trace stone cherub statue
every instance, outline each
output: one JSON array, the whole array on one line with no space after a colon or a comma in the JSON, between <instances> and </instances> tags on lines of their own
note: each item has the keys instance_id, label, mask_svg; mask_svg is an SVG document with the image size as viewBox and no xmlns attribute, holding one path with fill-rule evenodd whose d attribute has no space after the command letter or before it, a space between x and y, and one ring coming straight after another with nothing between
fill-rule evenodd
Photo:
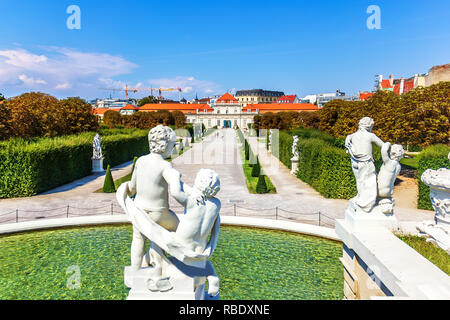
<instances>
[{"instance_id":1,"label":"stone cherub statue","mask_svg":"<svg viewBox=\"0 0 450 320\"><path fill-rule=\"evenodd\" d=\"M352 169L355 176L357 187L357 196L350 200L350 205L356 211L360 210L366 213L372 212L376 206L377 210L385 214L392 214L394 202L392 198L394 185L395 180L401 169L399 162L404 153L403 149L401 145L393 145L392 148L390 143L385 143L379 138L371 132L374 124L373 118L365 117L360 120L358 131L346 137L345 145L351 157ZM383 163L377 178L377 175L372 154L372 146L373 142L381 148Z\"/></svg>"},{"instance_id":2,"label":"stone cherub statue","mask_svg":"<svg viewBox=\"0 0 450 320\"><path fill-rule=\"evenodd\" d=\"M131 249L131 267L125 268L125 283L131 288L129 299L170 298L196 299L204 297L204 285L207 277L209 284L208 292L212 297L218 293L218 279L212 265L208 260L216 248L220 226L220 201L214 197L221 187L217 174L209 170L199 170L193 189L180 181L181 174L173 168L171 163L163 160L171 155L176 141L176 136L172 129L160 125L149 131L150 154L139 158L136 163L131 181L122 184L117 191L118 202L129 216L133 226L133 237ZM169 209L168 197L169 193L185 208L185 214L180 221L176 214ZM151 240L149 251L145 254L145 239ZM171 294L165 296L157 295L167 291ZM165 253L173 257L167 258Z\"/></svg>"}]
</instances>

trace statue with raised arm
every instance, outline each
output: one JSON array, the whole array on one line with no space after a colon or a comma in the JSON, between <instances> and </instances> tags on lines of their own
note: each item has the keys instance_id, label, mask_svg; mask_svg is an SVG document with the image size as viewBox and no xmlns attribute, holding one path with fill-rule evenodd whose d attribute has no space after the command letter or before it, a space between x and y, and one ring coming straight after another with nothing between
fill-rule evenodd
<instances>
[{"instance_id":1,"label":"statue with raised arm","mask_svg":"<svg viewBox=\"0 0 450 320\"><path fill-rule=\"evenodd\" d=\"M97 132L93 140L93 154L92 159L95 159L99 160L103 158L102 153L101 142L101 138Z\"/></svg>"},{"instance_id":2,"label":"statue with raised arm","mask_svg":"<svg viewBox=\"0 0 450 320\"><path fill-rule=\"evenodd\" d=\"M377 178L376 171L372 154L372 143L374 143L380 147L383 147L384 142L374 134L371 131L375 122L370 117L364 117L359 122L359 127L358 131L346 137L345 144L347 151L351 157L351 163L353 172L355 176L357 188L357 196L350 201L365 212L369 212L372 210L376 203L378 193L377 188Z\"/></svg>"},{"instance_id":3,"label":"statue with raised arm","mask_svg":"<svg viewBox=\"0 0 450 320\"><path fill-rule=\"evenodd\" d=\"M181 174L173 168L171 163L165 160L171 155L176 142L176 135L171 128L160 125L149 131L150 154L139 158L136 162L131 181L122 184L116 194L118 202L127 214L133 225L133 235L131 247L131 266L125 268L125 284L131 288L129 299L170 299L179 297L187 299L204 297L204 283L207 278L209 282L209 293L213 296L218 292L218 279L211 264L208 259L214 251L217 244L220 225L219 212L221 202L214 198L220 187L220 183L216 174L200 171L193 189L180 181ZM185 209L185 214L181 221L174 212L169 209L169 192ZM151 241L149 251L145 253L145 243L147 239ZM170 295L160 296L163 292L170 292ZM167 259L166 253L172 257Z\"/></svg>"}]
</instances>

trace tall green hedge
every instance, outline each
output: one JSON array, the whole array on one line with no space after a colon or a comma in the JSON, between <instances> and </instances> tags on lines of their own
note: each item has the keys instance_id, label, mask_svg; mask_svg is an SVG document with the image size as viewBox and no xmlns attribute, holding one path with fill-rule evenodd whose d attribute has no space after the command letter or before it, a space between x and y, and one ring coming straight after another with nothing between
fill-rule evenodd
<instances>
[{"instance_id":1,"label":"tall green hedge","mask_svg":"<svg viewBox=\"0 0 450 320\"><path fill-rule=\"evenodd\" d=\"M41 193L91 174L92 168L92 143L95 133L89 132L78 135L52 138L43 138L27 140L16 139L0 142L0 198L26 197ZM148 130L132 130L128 135L124 132L110 135L105 134L102 140L102 148L105 159L104 164L114 166L130 160L135 156L140 156L149 152L147 138Z\"/></svg>"},{"instance_id":2,"label":"tall green hedge","mask_svg":"<svg viewBox=\"0 0 450 320\"><path fill-rule=\"evenodd\" d=\"M284 165L291 169L293 135L299 136L299 169L297 173L297 177L311 186L319 192L322 196L329 198L349 199L357 195L356 183L351 166L350 157L341 146L343 141L335 139L327 134L314 129L298 129L289 131L280 130L277 135L275 130L273 142L278 149L278 154L274 153ZM377 172L382 164L379 146L373 146L373 155Z\"/></svg>"},{"instance_id":3,"label":"tall green hedge","mask_svg":"<svg viewBox=\"0 0 450 320\"><path fill-rule=\"evenodd\" d=\"M420 209L433 210L429 195L430 191L429 187L424 184L421 180L421 177L424 171L428 169L450 168L450 162L448 159L448 154L450 151L450 147L442 144L438 144L427 148L422 151L419 155L417 178L418 182L418 208Z\"/></svg>"}]
</instances>

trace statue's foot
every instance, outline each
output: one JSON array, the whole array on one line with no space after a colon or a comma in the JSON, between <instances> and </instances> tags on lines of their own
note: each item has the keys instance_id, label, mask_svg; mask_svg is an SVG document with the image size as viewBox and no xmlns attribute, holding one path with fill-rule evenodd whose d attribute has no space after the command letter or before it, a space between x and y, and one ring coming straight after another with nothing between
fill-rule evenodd
<instances>
[{"instance_id":1,"label":"statue's foot","mask_svg":"<svg viewBox=\"0 0 450 320\"><path fill-rule=\"evenodd\" d=\"M149 278L147 282L147 287L150 291L155 292L165 292L171 290L173 287L169 280L169 278Z\"/></svg>"}]
</instances>

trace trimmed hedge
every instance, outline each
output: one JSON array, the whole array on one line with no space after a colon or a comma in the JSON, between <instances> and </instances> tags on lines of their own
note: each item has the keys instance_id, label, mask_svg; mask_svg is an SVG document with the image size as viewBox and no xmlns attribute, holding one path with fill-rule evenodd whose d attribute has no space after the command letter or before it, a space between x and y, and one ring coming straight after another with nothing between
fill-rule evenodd
<instances>
[{"instance_id":1,"label":"trimmed hedge","mask_svg":"<svg viewBox=\"0 0 450 320\"><path fill-rule=\"evenodd\" d=\"M90 175L92 170L92 143L95 133L89 132L78 135L50 138L42 138L26 140L22 139L12 139L0 143L0 198L26 197L47 191L62 185L84 177ZM113 166L133 159L134 156L139 156L149 153L149 149L147 140L148 130L131 130L128 134L122 133L109 135L105 132L101 143L105 159L104 163L105 167L109 164Z\"/></svg>"},{"instance_id":2,"label":"trimmed hedge","mask_svg":"<svg viewBox=\"0 0 450 320\"><path fill-rule=\"evenodd\" d=\"M422 151L419 155L417 178L418 184L418 208L428 210L434 210L430 198L430 188L421 181L421 177L424 171L428 169L450 168L450 162L448 159L448 155L450 151L450 147L442 144L438 144L427 148Z\"/></svg>"},{"instance_id":3,"label":"trimmed hedge","mask_svg":"<svg viewBox=\"0 0 450 320\"><path fill-rule=\"evenodd\" d=\"M278 136L274 134L273 143L278 143L278 155L275 154L286 167L292 168L291 159L293 156L292 151L293 135L299 136L299 169L297 173L298 178L307 183L322 195L327 198L349 199L353 197L357 194L356 183L351 166L350 157L341 146L342 142L341 139L335 139L329 135L314 129L298 129L289 131L279 131ZM373 155L375 162L375 166L378 172L382 164L380 149L378 146L373 146Z\"/></svg>"}]
</instances>

